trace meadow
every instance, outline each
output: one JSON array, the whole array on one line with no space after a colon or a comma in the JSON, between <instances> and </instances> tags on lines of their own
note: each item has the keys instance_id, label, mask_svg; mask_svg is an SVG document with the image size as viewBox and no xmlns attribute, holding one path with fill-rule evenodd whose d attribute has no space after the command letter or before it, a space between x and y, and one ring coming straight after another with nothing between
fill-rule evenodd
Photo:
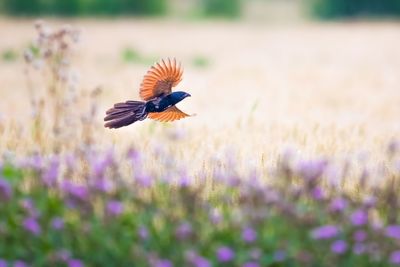
<instances>
[{"instance_id":1,"label":"meadow","mask_svg":"<svg viewBox=\"0 0 400 267\"><path fill-rule=\"evenodd\" d=\"M400 264L400 227L398 214L400 111L400 41L397 22L355 22L279 24L264 24L259 22L152 20L79 20L39 22L1 18L0 23L0 100L0 149L2 156L0 167L0 237L0 266L204 266L388 266ZM104 113L113 103L138 98L138 87L145 72L156 60L175 56L185 68L183 80L176 89L188 91L193 96L178 106L194 116L174 123L159 123L148 120L119 130L109 130L102 127Z\"/></svg>"}]
</instances>

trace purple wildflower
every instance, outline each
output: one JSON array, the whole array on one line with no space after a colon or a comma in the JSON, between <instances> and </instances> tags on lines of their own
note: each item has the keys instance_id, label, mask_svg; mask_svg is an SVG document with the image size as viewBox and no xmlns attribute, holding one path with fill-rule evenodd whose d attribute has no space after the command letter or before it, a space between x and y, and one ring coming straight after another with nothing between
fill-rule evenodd
<instances>
[{"instance_id":1,"label":"purple wildflower","mask_svg":"<svg viewBox=\"0 0 400 267\"><path fill-rule=\"evenodd\" d=\"M12 196L12 189L9 183L4 179L0 177L0 200L9 200Z\"/></svg>"},{"instance_id":2,"label":"purple wildflower","mask_svg":"<svg viewBox=\"0 0 400 267\"><path fill-rule=\"evenodd\" d=\"M246 243L250 243L254 242L257 238L257 234L255 230L254 229L250 227L247 227L243 229L242 234L242 238Z\"/></svg>"},{"instance_id":3,"label":"purple wildflower","mask_svg":"<svg viewBox=\"0 0 400 267\"><path fill-rule=\"evenodd\" d=\"M48 169L43 173L42 178L43 181L45 185L50 186L54 186L57 180L59 169L60 162L59 161L58 157L53 157L53 158L50 163Z\"/></svg>"},{"instance_id":4,"label":"purple wildflower","mask_svg":"<svg viewBox=\"0 0 400 267\"><path fill-rule=\"evenodd\" d=\"M357 242L361 242L365 241L367 237L367 233L365 231L361 230L357 230L353 235L354 240Z\"/></svg>"},{"instance_id":5,"label":"purple wildflower","mask_svg":"<svg viewBox=\"0 0 400 267\"><path fill-rule=\"evenodd\" d=\"M146 240L148 238L149 234L147 228L144 226L140 226L138 232L139 237L143 240Z\"/></svg>"},{"instance_id":6,"label":"purple wildflower","mask_svg":"<svg viewBox=\"0 0 400 267\"><path fill-rule=\"evenodd\" d=\"M108 167L110 167L114 162L114 153L113 149L111 149L105 154L104 158L100 159L99 159L96 157L92 158L91 163L91 168L92 174L94 178L100 178L104 177L104 175Z\"/></svg>"},{"instance_id":7,"label":"purple wildflower","mask_svg":"<svg viewBox=\"0 0 400 267\"><path fill-rule=\"evenodd\" d=\"M105 178L97 178L94 183L94 187L101 192L103 192L107 193L112 191L114 187L114 184L109 180Z\"/></svg>"},{"instance_id":8,"label":"purple wildflower","mask_svg":"<svg viewBox=\"0 0 400 267\"><path fill-rule=\"evenodd\" d=\"M347 202L344 198L340 197L336 197L338 198L333 199L331 203L330 202L329 210L332 212L340 212L347 208L348 203Z\"/></svg>"},{"instance_id":9,"label":"purple wildflower","mask_svg":"<svg viewBox=\"0 0 400 267\"><path fill-rule=\"evenodd\" d=\"M312 190L311 194L312 198L316 200L321 200L325 198L325 194L322 188L321 188L317 186Z\"/></svg>"},{"instance_id":10,"label":"purple wildflower","mask_svg":"<svg viewBox=\"0 0 400 267\"><path fill-rule=\"evenodd\" d=\"M372 196L370 196L366 197L363 201L363 205L364 203L365 208L369 209L374 207L375 206L377 201L376 197Z\"/></svg>"},{"instance_id":11,"label":"purple wildflower","mask_svg":"<svg viewBox=\"0 0 400 267\"><path fill-rule=\"evenodd\" d=\"M93 160L95 161L91 162L91 172L92 178L96 178L100 179L105 176L104 175L106 170L106 167L101 160Z\"/></svg>"},{"instance_id":12,"label":"purple wildflower","mask_svg":"<svg viewBox=\"0 0 400 267\"><path fill-rule=\"evenodd\" d=\"M72 153L65 155L65 161L67 169L72 170L75 168L76 163L76 159L73 153Z\"/></svg>"},{"instance_id":13,"label":"purple wildflower","mask_svg":"<svg viewBox=\"0 0 400 267\"><path fill-rule=\"evenodd\" d=\"M239 177L235 175L229 175L231 176L226 176L226 177L225 181L227 186L229 186L233 188L238 187L241 183L241 181ZM252 181L254 181L253 179Z\"/></svg>"},{"instance_id":14,"label":"purple wildflower","mask_svg":"<svg viewBox=\"0 0 400 267\"><path fill-rule=\"evenodd\" d=\"M112 165L115 161L115 156L114 149L112 148L107 151L103 160L103 165L107 166L107 167Z\"/></svg>"},{"instance_id":15,"label":"purple wildflower","mask_svg":"<svg viewBox=\"0 0 400 267\"><path fill-rule=\"evenodd\" d=\"M16 260L18 261L15 261L13 266L16 267L28 267L28 266L25 262L21 260Z\"/></svg>"},{"instance_id":16,"label":"purple wildflower","mask_svg":"<svg viewBox=\"0 0 400 267\"><path fill-rule=\"evenodd\" d=\"M7 267L8 265L7 261L3 260L4 259L0 259L0 267Z\"/></svg>"},{"instance_id":17,"label":"purple wildflower","mask_svg":"<svg viewBox=\"0 0 400 267\"><path fill-rule=\"evenodd\" d=\"M87 187L83 186L85 185L73 184L72 182L68 181L64 181L62 184L62 187L63 191L78 199L83 201L87 199L89 194Z\"/></svg>"},{"instance_id":18,"label":"purple wildflower","mask_svg":"<svg viewBox=\"0 0 400 267\"><path fill-rule=\"evenodd\" d=\"M400 239L400 225L390 225L386 227L385 232L386 236L392 238L396 239Z\"/></svg>"},{"instance_id":19,"label":"purple wildflower","mask_svg":"<svg viewBox=\"0 0 400 267\"><path fill-rule=\"evenodd\" d=\"M99 179L103 177L107 167L103 162L102 160L94 159L91 163L91 174L92 174L94 178L98 178Z\"/></svg>"},{"instance_id":20,"label":"purple wildflower","mask_svg":"<svg viewBox=\"0 0 400 267\"><path fill-rule=\"evenodd\" d=\"M182 171L181 174L178 179L178 183L179 187L189 187L191 184L191 180L190 178L185 171Z\"/></svg>"},{"instance_id":21,"label":"purple wildflower","mask_svg":"<svg viewBox=\"0 0 400 267\"><path fill-rule=\"evenodd\" d=\"M390 258L389 259L392 264L400 265L400 250L396 250L398 251L395 251L390 254Z\"/></svg>"},{"instance_id":22,"label":"purple wildflower","mask_svg":"<svg viewBox=\"0 0 400 267\"><path fill-rule=\"evenodd\" d=\"M155 265L155 267L171 267L174 265L171 262L171 261L164 259L160 259L162 260L158 260Z\"/></svg>"},{"instance_id":23,"label":"purple wildflower","mask_svg":"<svg viewBox=\"0 0 400 267\"><path fill-rule=\"evenodd\" d=\"M359 255L365 252L366 250L366 246L362 243L355 243L353 247L353 252L354 254Z\"/></svg>"},{"instance_id":24,"label":"purple wildflower","mask_svg":"<svg viewBox=\"0 0 400 267\"><path fill-rule=\"evenodd\" d=\"M51 221L51 225L53 229L58 230L59 230L63 229L64 225L64 220L60 217L56 217Z\"/></svg>"},{"instance_id":25,"label":"purple wildflower","mask_svg":"<svg viewBox=\"0 0 400 267\"><path fill-rule=\"evenodd\" d=\"M212 209L210 212L209 216L211 221L214 225L216 225L220 223L221 223L221 222L223 218L221 212L217 209Z\"/></svg>"},{"instance_id":26,"label":"purple wildflower","mask_svg":"<svg viewBox=\"0 0 400 267\"><path fill-rule=\"evenodd\" d=\"M283 262L286 258L287 255L285 251L283 250L277 250L276 252L275 250L274 256L274 260L277 262Z\"/></svg>"},{"instance_id":27,"label":"purple wildflower","mask_svg":"<svg viewBox=\"0 0 400 267\"><path fill-rule=\"evenodd\" d=\"M39 171L42 169L43 165L43 161L41 157L38 153L36 153L30 158L29 163L29 167L33 168L34 170Z\"/></svg>"},{"instance_id":28,"label":"purple wildflower","mask_svg":"<svg viewBox=\"0 0 400 267\"><path fill-rule=\"evenodd\" d=\"M31 217L27 218L23 221L23 227L29 232L35 235L39 235L41 232L41 228L39 224L35 218Z\"/></svg>"},{"instance_id":29,"label":"purple wildflower","mask_svg":"<svg viewBox=\"0 0 400 267\"><path fill-rule=\"evenodd\" d=\"M127 157L132 161L132 165L136 165L140 166L141 160L141 156L139 152L135 149L131 148L131 150L130 148L127 154Z\"/></svg>"},{"instance_id":30,"label":"purple wildflower","mask_svg":"<svg viewBox=\"0 0 400 267\"><path fill-rule=\"evenodd\" d=\"M205 258L197 254L195 251L190 250L186 252L186 257L187 261L193 265L195 267L211 267L211 263Z\"/></svg>"},{"instance_id":31,"label":"purple wildflower","mask_svg":"<svg viewBox=\"0 0 400 267\"><path fill-rule=\"evenodd\" d=\"M311 237L314 239L329 239L334 237L339 233L339 229L336 226L332 225L327 225L323 226L313 229L311 233Z\"/></svg>"},{"instance_id":32,"label":"purple wildflower","mask_svg":"<svg viewBox=\"0 0 400 267\"><path fill-rule=\"evenodd\" d=\"M203 257L199 256L198 256L194 259L193 264L196 267L211 267L211 263L208 260Z\"/></svg>"},{"instance_id":33,"label":"purple wildflower","mask_svg":"<svg viewBox=\"0 0 400 267\"><path fill-rule=\"evenodd\" d=\"M338 240L334 242L333 242L331 246L331 251L336 254L342 254L346 252L348 246L346 242L343 240Z\"/></svg>"},{"instance_id":34,"label":"purple wildflower","mask_svg":"<svg viewBox=\"0 0 400 267\"><path fill-rule=\"evenodd\" d=\"M221 262L227 262L232 261L235 255L234 251L230 248L226 246L222 246L217 249L217 257L220 263Z\"/></svg>"},{"instance_id":35,"label":"purple wildflower","mask_svg":"<svg viewBox=\"0 0 400 267\"><path fill-rule=\"evenodd\" d=\"M122 202L115 200L111 200L107 203L106 210L107 208L107 213L111 215L116 216L120 215L124 210L124 206Z\"/></svg>"},{"instance_id":36,"label":"purple wildflower","mask_svg":"<svg viewBox=\"0 0 400 267\"><path fill-rule=\"evenodd\" d=\"M368 221L368 214L366 211L362 210L357 210L351 214L350 219L353 225L356 226L360 226L365 225Z\"/></svg>"},{"instance_id":37,"label":"purple wildflower","mask_svg":"<svg viewBox=\"0 0 400 267\"><path fill-rule=\"evenodd\" d=\"M187 239L192 233L192 228L191 224L187 222L182 222L177 228L175 232L176 235L178 239Z\"/></svg>"},{"instance_id":38,"label":"purple wildflower","mask_svg":"<svg viewBox=\"0 0 400 267\"><path fill-rule=\"evenodd\" d=\"M388 144L387 151L390 157L391 156L392 156L396 154L400 149L400 144L397 140L393 140Z\"/></svg>"},{"instance_id":39,"label":"purple wildflower","mask_svg":"<svg viewBox=\"0 0 400 267\"><path fill-rule=\"evenodd\" d=\"M153 182L152 177L151 177L140 172L136 172L138 173L135 173L134 177L136 181L140 186L145 187L151 187Z\"/></svg>"},{"instance_id":40,"label":"purple wildflower","mask_svg":"<svg viewBox=\"0 0 400 267\"><path fill-rule=\"evenodd\" d=\"M299 174L302 177L307 180L314 180L322 176L327 166L327 161L325 160L320 160L322 159L318 160L303 161L298 164L298 168Z\"/></svg>"},{"instance_id":41,"label":"purple wildflower","mask_svg":"<svg viewBox=\"0 0 400 267\"><path fill-rule=\"evenodd\" d=\"M83 262L77 259L69 259L67 262L68 267L82 267L85 265L82 263Z\"/></svg>"},{"instance_id":42,"label":"purple wildflower","mask_svg":"<svg viewBox=\"0 0 400 267\"><path fill-rule=\"evenodd\" d=\"M27 212L31 217L35 217L35 218L39 216L39 213L36 208L32 199L28 198L21 200L21 205Z\"/></svg>"},{"instance_id":43,"label":"purple wildflower","mask_svg":"<svg viewBox=\"0 0 400 267\"><path fill-rule=\"evenodd\" d=\"M64 249L57 251L56 254L57 259L62 260L60 261L66 262L70 259L71 253L67 250Z\"/></svg>"},{"instance_id":44,"label":"purple wildflower","mask_svg":"<svg viewBox=\"0 0 400 267\"><path fill-rule=\"evenodd\" d=\"M259 263L255 262L247 262L243 264L242 267L260 267Z\"/></svg>"}]
</instances>

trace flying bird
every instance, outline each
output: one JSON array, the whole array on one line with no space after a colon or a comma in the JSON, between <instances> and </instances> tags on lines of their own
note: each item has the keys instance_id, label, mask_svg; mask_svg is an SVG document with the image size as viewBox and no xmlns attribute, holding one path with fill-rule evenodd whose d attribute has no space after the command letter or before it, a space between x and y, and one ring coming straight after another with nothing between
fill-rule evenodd
<instances>
[{"instance_id":1,"label":"flying bird","mask_svg":"<svg viewBox=\"0 0 400 267\"><path fill-rule=\"evenodd\" d=\"M163 122L167 122L181 119L190 116L176 107L175 104L192 95L182 91L172 92L172 88L176 86L182 79L183 70L180 63L178 65L175 59L172 60L168 58L167 60L162 60L154 64L146 73L141 84L139 94L143 101L135 101L131 100L121 103L114 104L114 107L106 111L106 115L104 119L106 122L104 126L110 128L118 128L129 125L137 121L141 121L147 118Z\"/></svg>"}]
</instances>

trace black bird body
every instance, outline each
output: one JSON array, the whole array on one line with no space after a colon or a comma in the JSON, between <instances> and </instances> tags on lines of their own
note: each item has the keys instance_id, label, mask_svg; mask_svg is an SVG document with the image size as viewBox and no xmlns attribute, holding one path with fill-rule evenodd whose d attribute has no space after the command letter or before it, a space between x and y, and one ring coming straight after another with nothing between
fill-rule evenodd
<instances>
[{"instance_id":1,"label":"black bird body","mask_svg":"<svg viewBox=\"0 0 400 267\"><path fill-rule=\"evenodd\" d=\"M162 60L154 65L150 69L144 77L143 81L140 88L139 94L143 101L128 101L121 103L116 103L113 107L106 111L106 115L104 119L105 123L105 127L112 128L119 128L147 118L164 122L178 120L190 116L179 109L175 105L191 94L181 91L172 92L172 87L176 86L181 81L183 71L180 65L177 64L175 60L168 59L167 61Z\"/></svg>"}]
</instances>

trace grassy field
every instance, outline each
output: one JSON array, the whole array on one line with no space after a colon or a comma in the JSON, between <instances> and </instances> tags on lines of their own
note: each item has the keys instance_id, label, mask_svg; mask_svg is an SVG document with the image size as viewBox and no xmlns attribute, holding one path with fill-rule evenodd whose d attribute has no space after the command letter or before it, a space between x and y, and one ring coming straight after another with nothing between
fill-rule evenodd
<instances>
[{"instance_id":1,"label":"grassy field","mask_svg":"<svg viewBox=\"0 0 400 267\"><path fill-rule=\"evenodd\" d=\"M1 18L0 23L0 153L0 266L112 266L191 267L232 266L245 267L274 266L391 266L400 264L400 224L398 192L400 188L399 120L400 108L400 39L397 22L363 22L279 24L262 24L250 21L245 22L156 20L91 20L51 21L46 24L37 24L39 40L32 21ZM116 102L138 98L138 89L142 78L151 64L165 57L174 57L181 61L185 70L183 80L176 89L187 91L193 95L177 106L195 116L177 122L164 124L148 120L117 130L107 130L102 125L105 111ZM73 26L53 31L47 27L57 28L67 22ZM81 32L78 39L74 28Z\"/></svg>"},{"instance_id":2,"label":"grassy field","mask_svg":"<svg viewBox=\"0 0 400 267\"><path fill-rule=\"evenodd\" d=\"M361 152L375 152L394 137L399 136L400 92L397 87L400 82L400 61L398 23L348 23L281 25L263 25L250 23L153 21L139 20L113 21L77 21L67 22L82 30L82 39L75 49L73 59L73 69L79 79L77 90L91 90L98 87L103 91L98 100L98 113L95 119L99 125L94 131L95 143L100 146L114 145L119 148L125 148L131 144L145 149L153 143L164 139L167 134L179 133L181 140L168 147L185 166L203 166L205 158L235 150L239 157L245 159L241 164L259 165L275 161L278 154L288 146L295 147L306 155L315 154L343 156ZM101 127L104 111L115 102L138 98L138 87L148 67L157 60L164 57L175 57L181 61L185 69L184 81L176 88L189 91L193 96L180 105L187 113L196 113L195 117L165 125L149 121L116 131L111 131ZM0 66L0 97L2 101L0 108L3 128L0 145L2 149L25 150L35 146L26 131L17 129L30 121L29 101L21 54L34 37L33 22L2 19L0 23L1 44L0 51L12 50L20 56L13 62L1 61ZM56 20L55 25L65 23Z\"/></svg>"}]
</instances>

